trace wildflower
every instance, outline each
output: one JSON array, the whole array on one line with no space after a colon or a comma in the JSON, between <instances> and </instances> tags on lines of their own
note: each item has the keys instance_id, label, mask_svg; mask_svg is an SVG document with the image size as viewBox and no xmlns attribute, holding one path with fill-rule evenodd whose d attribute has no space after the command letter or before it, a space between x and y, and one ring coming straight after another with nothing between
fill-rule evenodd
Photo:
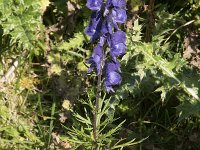
<instances>
[{"instance_id":1,"label":"wildflower","mask_svg":"<svg viewBox=\"0 0 200 150\"><path fill-rule=\"evenodd\" d=\"M88 0L86 5L89 9L94 10L100 10L103 3L103 0Z\"/></svg>"},{"instance_id":2,"label":"wildflower","mask_svg":"<svg viewBox=\"0 0 200 150\"><path fill-rule=\"evenodd\" d=\"M116 7L120 8L125 9L126 5L126 0L112 0L113 6Z\"/></svg>"},{"instance_id":3,"label":"wildflower","mask_svg":"<svg viewBox=\"0 0 200 150\"><path fill-rule=\"evenodd\" d=\"M98 11L94 11L91 16L91 18L90 22L88 26L85 30L84 32L88 35L93 37L91 39L90 42L92 42L97 39L99 38L100 33L102 26L102 19Z\"/></svg>"},{"instance_id":4,"label":"wildflower","mask_svg":"<svg viewBox=\"0 0 200 150\"><path fill-rule=\"evenodd\" d=\"M119 72L121 72L120 67L120 66L119 62L111 62L107 64L106 67L106 76L104 84L106 88L106 90L109 94L110 91L114 92L113 88L111 88L115 85L119 85L121 83L121 79L122 80L120 75Z\"/></svg>"},{"instance_id":5,"label":"wildflower","mask_svg":"<svg viewBox=\"0 0 200 150\"><path fill-rule=\"evenodd\" d=\"M116 61L116 57L120 56L124 54L125 54L125 50L126 46L125 44L126 38L125 32L121 31L118 31L114 33L111 35L111 41L110 54L114 61Z\"/></svg>"},{"instance_id":6,"label":"wildflower","mask_svg":"<svg viewBox=\"0 0 200 150\"><path fill-rule=\"evenodd\" d=\"M112 11L113 22L114 21L118 23L122 23L121 24L126 22L127 17L126 14L126 10L117 8L114 8Z\"/></svg>"},{"instance_id":7,"label":"wildflower","mask_svg":"<svg viewBox=\"0 0 200 150\"><path fill-rule=\"evenodd\" d=\"M91 65L88 70L88 73L91 73L94 68L98 69L97 70L98 75L100 73L101 65L101 61L103 57L104 53L103 55L103 47L99 45L97 45L94 49L93 53L89 60L87 60L87 63L91 64Z\"/></svg>"},{"instance_id":8,"label":"wildflower","mask_svg":"<svg viewBox=\"0 0 200 150\"><path fill-rule=\"evenodd\" d=\"M103 75L105 77L105 81L104 84L107 92L111 92L110 91L114 92L113 87L113 86L118 85L121 83L121 77L119 73L121 72L120 68L120 64L116 58L125 54L126 45L125 43L126 39L126 35L125 32L121 31L119 28L118 24L120 24L125 23L127 18L126 11L126 0L107 0L104 4L104 0L87 0L87 2L86 6L90 9L92 10L91 18L88 26L85 30L85 33L90 36L91 36L90 42L98 41L98 43L96 47L95 47L92 55L87 62L91 65L90 66L88 70L88 73L92 73L91 72L95 67L96 69L98 76L100 72L100 68L104 70ZM110 58L109 60L109 56L104 56L105 46L109 47ZM101 61L106 61L106 63L101 63ZM105 57L108 60L104 60Z\"/></svg>"}]
</instances>

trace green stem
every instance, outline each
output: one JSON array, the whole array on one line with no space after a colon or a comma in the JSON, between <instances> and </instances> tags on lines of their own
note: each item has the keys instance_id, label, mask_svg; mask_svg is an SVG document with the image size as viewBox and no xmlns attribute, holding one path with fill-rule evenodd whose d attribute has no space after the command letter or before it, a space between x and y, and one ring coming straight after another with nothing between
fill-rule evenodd
<instances>
[{"instance_id":1,"label":"green stem","mask_svg":"<svg viewBox=\"0 0 200 150\"><path fill-rule=\"evenodd\" d=\"M104 59L102 58L101 57L100 66L101 66L99 72L98 76L97 89L95 104L94 108L93 117L93 129L94 145L94 150L97 150L97 138L98 140L97 133L97 118L99 106L99 100L101 93L101 88L102 76L102 72Z\"/></svg>"}]
</instances>

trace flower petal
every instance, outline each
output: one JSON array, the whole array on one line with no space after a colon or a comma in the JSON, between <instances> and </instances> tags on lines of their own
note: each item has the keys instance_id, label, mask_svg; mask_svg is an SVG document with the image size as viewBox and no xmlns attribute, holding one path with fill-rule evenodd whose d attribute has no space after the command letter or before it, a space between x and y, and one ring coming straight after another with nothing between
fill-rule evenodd
<instances>
[{"instance_id":1,"label":"flower petal","mask_svg":"<svg viewBox=\"0 0 200 150\"><path fill-rule=\"evenodd\" d=\"M100 37L100 35L102 27L103 20L101 15L99 11L94 11L91 16L91 19L89 24L84 31L85 33L86 34L90 36L92 36L90 40L90 42L92 42L98 38Z\"/></svg>"},{"instance_id":2,"label":"flower petal","mask_svg":"<svg viewBox=\"0 0 200 150\"><path fill-rule=\"evenodd\" d=\"M126 46L122 43L118 43L120 44L117 44L112 47L111 46L110 53L110 54L114 61L116 61L116 57L124 55L125 53Z\"/></svg>"},{"instance_id":3,"label":"flower petal","mask_svg":"<svg viewBox=\"0 0 200 150\"><path fill-rule=\"evenodd\" d=\"M98 20L98 11L94 11L91 15L91 17L88 27L86 27L85 31L84 29L85 34L90 35L88 36L93 36L95 34L97 26L100 20L99 18Z\"/></svg>"},{"instance_id":4,"label":"flower petal","mask_svg":"<svg viewBox=\"0 0 200 150\"><path fill-rule=\"evenodd\" d=\"M126 5L126 0L112 0L112 3L114 7L122 8L125 9Z\"/></svg>"},{"instance_id":5,"label":"flower petal","mask_svg":"<svg viewBox=\"0 0 200 150\"><path fill-rule=\"evenodd\" d=\"M87 63L91 64L88 70L88 73L92 73L91 72L95 67L96 69L98 74L100 73L101 63L101 59L102 59L104 54L103 53L103 47L99 45L97 45L94 49L92 56L87 60Z\"/></svg>"},{"instance_id":6,"label":"flower petal","mask_svg":"<svg viewBox=\"0 0 200 150\"><path fill-rule=\"evenodd\" d=\"M106 74L106 78L104 84L105 87L107 92L109 93L110 91L114 92L113 88L112 87L116 85L119 85L120 84L122 79L121 78L120 74L114 71L110 71L112 72L107 72Z\"/></svg>"},{"instance_id":7,"label":"flower petal","mask_svg":"<svg viewBox=\"0 0 200 150\"><path fill-rule=\"evenodd\" d=\"M100 10L103 3L103 0L87 0L87 4L86 5L89 9L94 10Z\"/></svg>"},{"instance_id":8,"label":"flower petal","mask_svg":"<svg viewBox=\"0 0 200 150\"><path fill-rule=\"evenodd\" d=\"M118 72L122 71L120 69L120 64L117 60L117 62L110 62L106 64L106 76L104 84L107 91L108 92L112 91L113 93L114 91L112 87L116 85L119 85L120 84L122 79L121 78L120 74Z\"/></svg>"},{"instance_id":9,"label":"flower petal","mask_svg":"<svg viewBox=\"0 0 200 150\"><path fill-rule=\"evenodd\" d=\"M120 61L115 61L117 62L110 62L106 64L107 73L108 72L114 71L121 72L120 66L121 66L119 62Z\"/></svg>"},{"instance_id":10,"label":"flower petal","mask_svg":"<svg viewBox=\"0 0 200 150\"><path fill-rule=\"evenodd\" d=\"M120 56L125 54L126 44L125 46L126 36L125 32L119 30L119 31L116 32L112 34L111 39L110 54L113 60L116 61L117 61L117 58L116 57Z\"/></svg>"},{"instance_id":11,"label":"flower petal","mask_svg":"<svg viewBox=\"0 0 200 150\"><path fill-rule=\"evenodd\" d=\"M127 19L126 10L117 8L114 8L112 11L113 20L116 22L122 24L120 23L125 23Z\"/></svg>"},{"instance_id":12,"label":"flower petal","mask_svg":"<svg viewBox=\"0 0 200 150\"><path fill-rule=\"evenodd\" d=\"M125 44L126 38L126 33L120 30L112 34L111 41L112 39L112 44L115 45L121 43Z\"/></svg>"}]
</instances>

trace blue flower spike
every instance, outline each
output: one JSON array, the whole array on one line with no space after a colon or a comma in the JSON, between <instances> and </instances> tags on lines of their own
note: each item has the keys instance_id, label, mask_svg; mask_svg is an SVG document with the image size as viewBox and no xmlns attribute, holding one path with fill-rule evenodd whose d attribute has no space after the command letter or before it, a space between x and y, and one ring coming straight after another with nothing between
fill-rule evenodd
<instances>
[{"instance_id":1,"label":"blue flower spike","mask_svg":"<svg viewBox=\"0 0 200 150\"><path fill-rule=\"evenodd\" d=\"M125 23L127 19L126 8L126 0L87 0L86 6L92 11L91 18L88 27L84 30L85 34L91 36L90 42L96 42L98 43L94 50L92 56L86 62L91 65L88 69L88 73L92 73L92 70L96 69L97 74L100 75L100 69L103 69L103 76L105 77L104 84L107 92L114 92L113 87L120 84L122 80L120 74L121 70L120 68L120 64L117 58L125 54L126 44L126 33L120 30L118 25ZM109 47L109 56L105 56L106 53L104 52L106 47ZM102 61L106 61L103 64Z\"/></svg>"}]
</instances>

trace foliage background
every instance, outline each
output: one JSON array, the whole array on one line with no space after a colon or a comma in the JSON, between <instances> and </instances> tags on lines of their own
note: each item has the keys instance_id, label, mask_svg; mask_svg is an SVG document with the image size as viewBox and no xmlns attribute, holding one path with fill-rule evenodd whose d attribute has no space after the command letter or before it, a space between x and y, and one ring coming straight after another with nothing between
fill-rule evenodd
<instances>
[{"instance_id":1,"label":"foliage background","mask_svg":"<svg viewBox=\"0 0 200 150\"><path fill-rule=\"evenodd\" d=\"M88 23L91 12L85 7L86 0L34 0L0 0L0 116L0 149L70 149L77 146L67 140L68 128L79 125L71 113L76 112L85 116L82 100L95 99L96 75L87 75L87 65L84 61L91 56L93 45L88 43L88 37L82 32ZM140 140L149 137L138 145L126 147L129 149L195 149L199 149L200 137L199 125L200 121L200 36L200 0L194 0L157 0L129 0L127 4L128 22L123 28L127 34L127 53L121 58L123 82L121 86L116 87L116 93L106 95L106 98L111 99L107 116L120 118L110 125L117 126L121 121L126 120L115 137Z\"/></svg>"}]
</instances>

